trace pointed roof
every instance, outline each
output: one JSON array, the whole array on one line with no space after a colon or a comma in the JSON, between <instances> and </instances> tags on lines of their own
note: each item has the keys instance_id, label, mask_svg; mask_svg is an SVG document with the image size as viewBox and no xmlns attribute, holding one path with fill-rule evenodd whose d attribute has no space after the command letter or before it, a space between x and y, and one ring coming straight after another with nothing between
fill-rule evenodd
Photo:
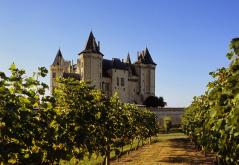
<instances>
[{"instance_id":1,"label":"pointed roof","mask_svg":"<svg viewBox=\"0 0 239 165\"><path fill-rule=\"evenodd\" d=\"M145 60L146 65L147 64L151 64L155 65L157 64L153 62L155 61L153 61L151 56L147 47L146 46L144 58Z\"/></svg>"},{"instance_id":2,"label":"pointed roof","mask_svg":"<svg viewBox=\"0 0 239 165\"><path fill-rule=\"evenodd\" d=\"M51 65L63 65L64 61L64 59L62 55L61 50L59 49L54 60L53 64Z\"/></svg>"},{"instance_id":3,"label":"pointed roof","mask_svg":"<svg viewBox=\"0 0 239 165\"><path fill-rule=\"evenodd\" d=\"M138 64L140 63L147 64L157 65L157 64L153 62L155 61L153 61L151 56L147 47L146 48L146 49L141 52L138 58L138 61L135 63L139 63Z\"/></svg>"},{"instance_id":4,"label":"pointed roof","mask_svg":"<svg viewBox=\"0 0 239 165\"><path fill-rule=\"evenodd\" d=\"M100 52L100 48L99 46L96 42L95 38L91 30L89 37L88 36L88 40L86 44L85 48L81 53L80 51L79 55L82 53L97 53L103 56L104 55Z\"/></svg>"},{"instance_id":5,"label":"pointed roof","mask_svg":"<svg viewBox=\"0 0 239 165\"><path fill-rule=\"evenodd\" d=\"M126 63L131 64L131 61L130 54L128 53L126 61Z\"/></svg>"}]
</instances>

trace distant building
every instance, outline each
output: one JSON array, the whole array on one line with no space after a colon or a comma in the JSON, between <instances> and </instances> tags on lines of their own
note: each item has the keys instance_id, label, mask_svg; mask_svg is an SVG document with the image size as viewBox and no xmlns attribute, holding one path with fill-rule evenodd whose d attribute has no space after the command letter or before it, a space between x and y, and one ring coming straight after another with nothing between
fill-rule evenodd
<instances>
[{"instance_id":1,"label":"distant building","mask_svg":"<svg viewBox=\"0 0 239 165\"><path fill-rule=\"evenodd\" d=\"M142 104L145 99L149 96L155 96L155 71L156 65L153 61L149 52L148 48L138 53L138 59L135 63L131 63L130 55L128 53L126 61L124 61L117 58L113 58L112 60L104 59L103 56L104 56L100 51L100 46L99 41L97 45L94 35L91 31L84 50L78 54L79 56L76 64L71 63L71 62L64 59L59 48L54 61L50 68L51 74L50 78L51 80L51 91L53 91L56 86L56 77L73 77L85 81L90 81L97 89L101 89L107 96L111 96L117 91L122 102L126 102L133 103Z\"/></svg>"}]
</instances>

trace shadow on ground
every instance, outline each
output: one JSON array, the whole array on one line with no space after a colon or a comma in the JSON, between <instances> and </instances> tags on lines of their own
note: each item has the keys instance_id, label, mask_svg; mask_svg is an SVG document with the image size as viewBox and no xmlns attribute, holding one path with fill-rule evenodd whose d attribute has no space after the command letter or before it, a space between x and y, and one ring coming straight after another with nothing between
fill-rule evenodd
<instances>
[{"instance_id":1,"label":"shadow on ground","mask_svg":"<svg viewBox=\"0 0 239 165\"><path fill-rule=\"evenodd\" d=\"M173 139L169 139L170 143L170 147L173 148L172 152L183 152L184 154L173 156L168 156L163 159L156 162L165 163L184 163L196 165L199 164L213 164L213 160L214 160L213 154L207 154L206 158L202 152L203 151L197 151L195 147L190 141L190 139L186 138L177 138ZM190 154L192 153L195 153L195 155Z\"/></svg>"}]
</instances>

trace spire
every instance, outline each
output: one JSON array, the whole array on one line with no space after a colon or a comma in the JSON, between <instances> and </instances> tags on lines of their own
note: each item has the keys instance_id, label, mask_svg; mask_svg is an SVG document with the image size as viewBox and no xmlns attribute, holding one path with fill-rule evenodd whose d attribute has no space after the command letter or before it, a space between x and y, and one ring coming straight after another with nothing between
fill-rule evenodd
<instances>
[{"instance_id":1,"label":"spire","mask_svg":"<svg viewBox=\"0 0 239 165\"><path fill-rule=\"evenodd\" d=\"M82 53L97 53L102 55L102 56L104 55L100 52L100 48L96 41L94 36L91 30L89 37L88 36L88 40L86 44L85 48L81 53L80 51L79 55Z\"/></svg>"},{"instance_id":2,"label":"spire","mask_svg":"<svg viewBox=\"0 0 239 165\"><path fill-rule=\"evenodd\" d=\"M85 50L91 50L96 52L99 51L98 48L97 44L95 40L95 38L92 32L93 31L91 31L86 45Z\"/></svg>"},{"instance_id":3,"label":"spire","mask_svg":"<svg viewBox=\"0 0 239 165\"><path fill-rule=\"evenodd\" d=\"M53 64L51 65L62 65L64 62L64 58L63 57L60 49L58 49L58 51L54 60Z\"/></svg>"},{"instance_id":4,"label":"spire","mask_svg":"<svg viewBox=\"0 0 239 165\"><path fill-rule=\"evenodd\" d=\"M146 46L145 50L143 50L140 54L138 58L138 61L136 63L150 64L155 65L157 64L153 62L155 61L153 61L151 56L147 47Z\"/></svg>"},{"instance_id":5,"label":"spire","mask_svg":"<svg viewBox=\"0 0 239 165\"><path fill-rule=\"evenodd\" d=\"M128 53L126 61L126 63L131 64L131 61L130 54Z\"/></svg>"},{"instance_id":6,"label":"spire","mask_svg":"<svg viewBox=\"0 0 239 165\"><path fill-rule=\"evenodd\" d=\"M144 52L144 59L146 64L151 64L156 65L153 61L151 56L147 47L146 48Z\"/></svg>"}]
</instances>

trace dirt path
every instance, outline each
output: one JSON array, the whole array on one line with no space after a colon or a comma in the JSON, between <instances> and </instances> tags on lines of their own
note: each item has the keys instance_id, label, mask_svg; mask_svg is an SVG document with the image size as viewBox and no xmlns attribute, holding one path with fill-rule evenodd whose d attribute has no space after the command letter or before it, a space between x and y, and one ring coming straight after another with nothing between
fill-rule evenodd
<instances>
[{"instance_id":1,"label":"dirt path","mask_svg":"<svg viewBox=\"0 0 239 165\"><path fill-rule=\"evenodd\" d=\"M165 138L163 138L160 142L150 145L146 145L138 150L136 151L132 151L129 155L125 155L120 158L119 163L117 160L113 161L112 160L112 165L122 165L126 164L143 165L156 165L181 164L179 165L186 164L207 164L205 165L213 164L213 160L212 155L205 158L203 154L200 152L195 150L193 145L192 145L187 137L181 134L178 134L178 136L172 136L174 137L169 136Z\"/></svg>"}]
</instances>

